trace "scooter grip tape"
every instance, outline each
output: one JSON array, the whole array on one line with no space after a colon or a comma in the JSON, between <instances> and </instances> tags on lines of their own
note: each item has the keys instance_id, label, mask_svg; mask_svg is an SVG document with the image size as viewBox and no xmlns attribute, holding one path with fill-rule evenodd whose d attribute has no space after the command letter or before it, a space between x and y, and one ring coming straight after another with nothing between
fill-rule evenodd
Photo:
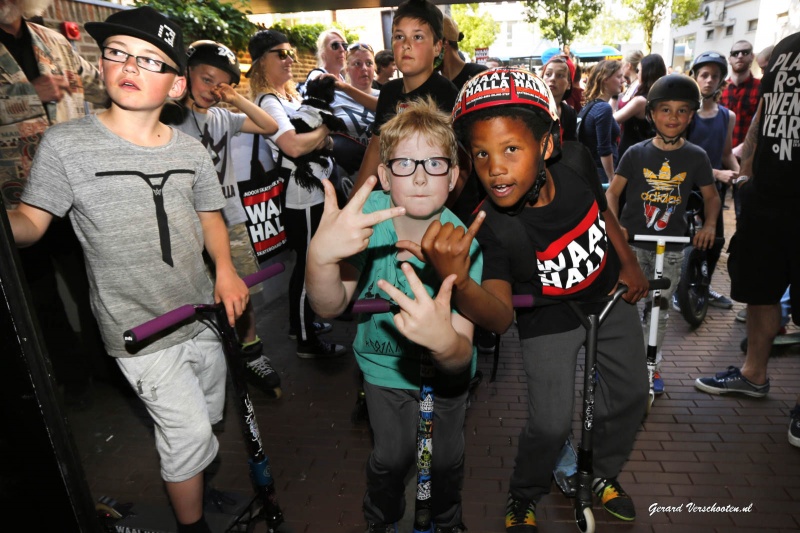
<instances>
[{"instance_id":1,"label":"scooter grip tape","mask_svg":"<svg viewBox=\"0 0 800 533\"><path fill-rule=\"evenodd\" d=\"M124 332L123 336L126 345L131 346L189 318L193 317L195 313L194 305L190 304L186 304L133 328Z\"/></svg>"}]
</instances>

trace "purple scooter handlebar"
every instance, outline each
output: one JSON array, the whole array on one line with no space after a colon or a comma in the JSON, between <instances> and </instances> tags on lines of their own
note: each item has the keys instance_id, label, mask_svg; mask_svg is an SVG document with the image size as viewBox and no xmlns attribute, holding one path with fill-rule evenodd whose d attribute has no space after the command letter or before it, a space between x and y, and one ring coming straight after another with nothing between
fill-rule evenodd
<instances>
[{"instance_id":1,"label":"purple scooter handlebar","mask_svg":"<svg viewBox=\"0 0 800 533\"><path fill-rule=\"evenodd\" d=\"M190 318L195 314L197 308L206 304L186 304L137 326L125 331L123 335L126 346L134 345L166 329ZM284 271L286 267L281 263L276 263L243 278L243 280L249 288L268 279Z\"/></svg>"},{"instance_id":2,"label":"purple scooter handlebar","mask_svg":"<svg viewBox=\"0 0 800 533\"><path fill-rule=\"evenodd\" d=\"M364 313L373 314L377 313L398 312L398 305L382 298L376 298L374 299L360 299L355 301L352 305L351 312L355 314ZM534 306L535 297L530 294L516 294L512 296L512 306L515 308L529 308ZM671 281L667 278L648 280L650 288L650 290L663 290L669 288Z\"/></svg>"}]
</instances>

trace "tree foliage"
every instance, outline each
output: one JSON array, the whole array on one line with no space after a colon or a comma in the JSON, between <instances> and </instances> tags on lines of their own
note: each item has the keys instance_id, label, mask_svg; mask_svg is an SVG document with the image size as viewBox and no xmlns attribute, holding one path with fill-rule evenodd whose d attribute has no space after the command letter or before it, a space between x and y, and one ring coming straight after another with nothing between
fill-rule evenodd
<instances>
[{"instance_id":1,"label":"tree foliage","mask_svg":"<svg viewBox=\"0 0 800 533\"><path fill-rule=\"evenodd\" d=\"M311 52L315 52L317 39L322 32L333 27L339 29L343 34L348 43L359 41L359 34L336 23L331 26L319 23L311 24L296 24L289 26L279 21L272 25L272 28L284 33L294 47Z\"/></svg>"},{"instance_id":2,"label":"tree foliage","mask_svg":"<svg viewBox=\"0 0 800 533\"><path fill-rule=\"evenodd\" d=\"M147 5L155 9L175 21L181 26L184 36L184 44L188 46L193 41L204 39L212 40L222 43L236 51L245 51L251 36L257 31L258 27L248 19L247 15L252 13L248 8L249 4L247 0L241 0L236 3L241 9L229 3L218 0L188 1L183 0L133 0L136 7Z\"/></svg>"},{"instance_id":3,"label":"tree foliage","mask_svg":"<svg viewBox=\"0 0 800 533\"><path fill-rule=\"evenodd\" d=\"M702 0L623 0L624 4L632 9L634 16L634 21L643 27L646 52L652 51L652 40L655 27L671 12L671 26L679 27L685 25L701 16L701 8Z\"/></svg>"},{"instance_id":4,"label":"tree foliage","mask_svg":"<svg viewBox=\"0 0 800 533\"><path fill-rule=\"evenodd\" d=\"M599 15L594 21L591 27L582 40L588 44L599 45L618 45L626 42L631 41L633 21L628 9L606 4Z\"/></svg>"},{"instance_id":5,"label":"tree foliage","mask_svg":"<svg viewBox=\"0 0 800 533\"><path fill-rule=\"evenodd\" d=\"M587 33L591 27L594 19L600 12L603 4L602 0L525 0L526 12L526 21L530 23L538 23L544 37L548 39L556 40L561 47L569 45L578 37Z\"/></svg>"},{"instance_id":6,"label":"tree foliage","mask_svg":"<svg viewBox=\"0 0 800 533\"><path fill-rule=\"evenodd\" d=\"M479 4L473 3L471 4L460 4L452 5L451 10L451 15L464 35L464 39L459 44L459 49L474 58L474 52L476 48L486 48L495 42L500 25L493 18L489 13L478 13Z\"/></svg>"}]
</instances>

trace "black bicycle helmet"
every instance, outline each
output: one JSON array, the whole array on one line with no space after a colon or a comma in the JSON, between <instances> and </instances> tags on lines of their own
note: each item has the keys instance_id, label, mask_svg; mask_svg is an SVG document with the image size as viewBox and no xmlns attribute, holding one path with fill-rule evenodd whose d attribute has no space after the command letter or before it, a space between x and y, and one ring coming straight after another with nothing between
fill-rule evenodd
<instances>
[{"instance_id":1,"label":"black bicycle helmet","mask_svg":"<svg viewBox=\"0 0 800 533\"><path fill-rule=\"evenodd\" d=\"M728 64L726 58L717 52L713 51L708 51L700 54L695 60L691 68L690 73L691 76L696 77L698 71L703 65L710 64L715 64L720 67L721 75L721 82L726 79L728 71Z\"/></svg>"},{"instance_id":2,"label":"black bicycle helmet","mask_svg":"<svg viewBox=\"0 0 800 533\"><path fill-rule=\"evenodd\" d=\"M669 74L658 79L653 85L647 95L646 116L647 121L655 128L657 136L665 143L672 145L678 143L684 132L676 137L667 137L659 130L652 118L651 112L660 101L681 101L689 103L693 111L697 111L701 105L701 96L698 84L692 77L681 74Z\"/></svg>"},{"instance_id":3,"label":"black bicycle helmet","mask_svg":"<svg viewBox=\"0 0 800 533\"><path fill-rule=\"evenodd\" d=\"M695 80L688 75L674 73L676 74L669 74L658 79L651 88L647 96L647 109L650 110L660 101L684 101L690 103L694 111L699 110L701 103L701 98L699 86Z\"/></svg>"},{"instance_id":4,"label":"black bicycle helmet","mask_svg":"<svg viewBox=\"0 0 800 533\"><path fill-rule=\"evenodd\" d=\"M238 60L235 54L226 46L220 43L209 40L200 40L192 43L187 50L187 62L188 66L200 64L206 64L220 69L230 74L231 78L230 85L239 84L241 73Z\"/></svg>"}]
</instances>

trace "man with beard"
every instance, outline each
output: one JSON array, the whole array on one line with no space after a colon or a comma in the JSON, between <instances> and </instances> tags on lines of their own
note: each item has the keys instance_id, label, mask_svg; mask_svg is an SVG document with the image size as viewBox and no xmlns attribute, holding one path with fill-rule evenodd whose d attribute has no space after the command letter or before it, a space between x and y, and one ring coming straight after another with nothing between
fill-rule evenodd
<instances>
[{"instance_id":1,"label":"man with beard","mask_svg":"<svg viewBox=\"0 0 800 533\"><path fill-rule=\"evenodd\" d=\"M748 40L740 40L733 44L728 61L731 68L730 77L720 99L720 104L732 111L736 116L732 138L733 154L740 160L742 145L758 105L760 94L760 80L753 76L750 69L754 60L753 46ZM740 214L737 190L733 189L734 208L737 218ZM724 185L723 194L728 187Z\"/></svg>"},{"instance_id":2,"label":"man with beard","mask_svg":"<svg viewBox=\"0 0 800 533\"><path fill-rule=\"evenodd\" d=\"M105 104L107 97L96 68L77 54L65 37L54 31L22 19L43 13L51 0L0 0L0 123L0 190L6 209L15 209L27 181L32 161L44 132L50 125L84 116L84 98L94 103ZM78 306L85 351L102 352L98 337L86 332L96 332L96 326L88 305L88 286L79 245L70 224L63 220L52 226L44 239L32 247L19 250L23 266L49 354L52 358L57 379L64 386L66 400L79 406L86 405L89 381L88 365L68 321L57 290L54 265L56 261Z\"/></svg>"}]
</instances>

